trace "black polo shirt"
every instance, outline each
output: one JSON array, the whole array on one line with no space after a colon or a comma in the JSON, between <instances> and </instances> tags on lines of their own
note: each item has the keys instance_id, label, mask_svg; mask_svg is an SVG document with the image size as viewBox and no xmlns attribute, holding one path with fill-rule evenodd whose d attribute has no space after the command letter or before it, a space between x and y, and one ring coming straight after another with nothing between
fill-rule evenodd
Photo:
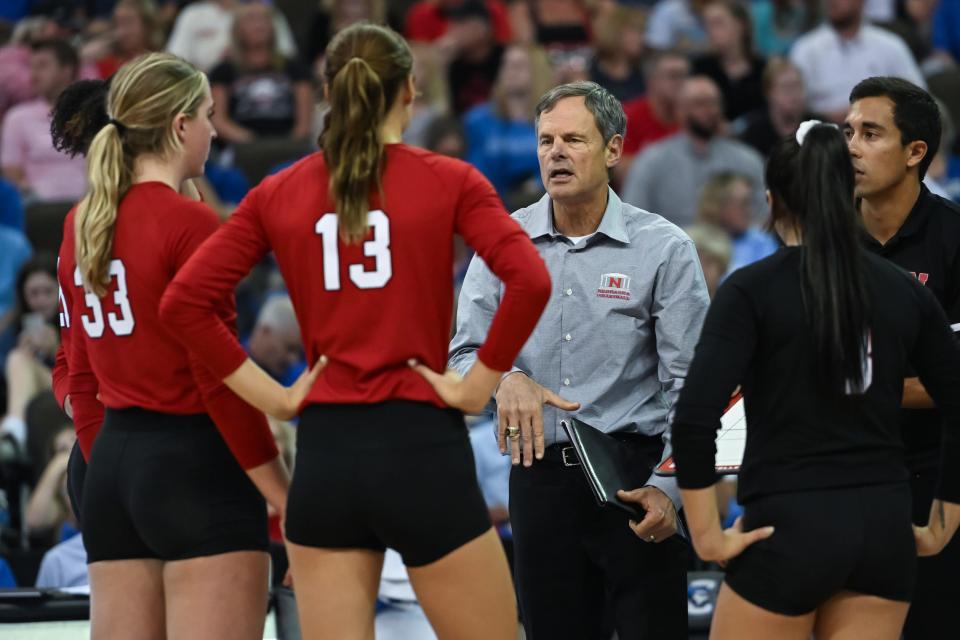
<instances>
[{"instance_id":1,"label":"black polo shirt","mask_svg":"<svg viewBox=\"0 0 960 640\"><path fill-rule=\"evenodd\" d=\"M921 194L899 231L883 246L864 230L863 239L867 249L886 258L915 275L919 282L930 289L943 308L955 331L960 330L960 206L933 194L921 184ZM941 436L940 412L935 409L902 409L901 423L908 463L914 471L936 469L939 462L939 448Z\"/></svg>"}]
</instances>

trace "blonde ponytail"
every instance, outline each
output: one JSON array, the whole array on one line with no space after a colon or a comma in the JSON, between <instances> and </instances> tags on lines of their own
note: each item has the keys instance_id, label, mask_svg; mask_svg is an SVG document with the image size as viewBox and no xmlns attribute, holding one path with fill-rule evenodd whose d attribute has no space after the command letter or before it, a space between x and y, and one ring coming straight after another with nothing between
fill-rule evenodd
<instances>
[{"instance_id":1,"label":"blonde ponytail","mask_svg":"<svg viewBox=\"0 0 960 640\"><path fill-rule=\"evenodd\" d=\"M123 145L118 127L111 123L102 129L91 142L87 157L88 175L90 186L88 192L79 205L75 219L76 245L76 259L85 286L98 296L104 295L110 279L109 268L112 252L114 227L121 195L128 189L132 179L131 167L124 157Z\"/></svg>"}]
</instances>

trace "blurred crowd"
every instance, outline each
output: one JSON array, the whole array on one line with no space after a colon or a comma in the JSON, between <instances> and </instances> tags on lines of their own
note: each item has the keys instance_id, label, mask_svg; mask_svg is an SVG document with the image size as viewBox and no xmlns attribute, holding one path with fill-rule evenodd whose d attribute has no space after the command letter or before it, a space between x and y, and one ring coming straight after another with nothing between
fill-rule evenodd
<instances>
[{"instance_id":1,"label":"blurred crowd","mask_svg":"<svg viewBox=\"0 0 960 640\"><path fill-rule=\"evenodd\" d=\"M696 243L711 293L728 273L774 252L779 243L764 227L767 215L762 166L773 145L810 117L842 123L852 87L865 76L896 75L928 88L941 102L945 137L925 179L932 192L960 199L960 162L954 124L960 114L960 0L341 0L4 0L0 9L0 362L4 363L0 397L0 527L0 585L33 584L40 559L54 544L57 554L45 561L40 582L71 583L71 559L80 551L63 485L73 429L50 392L50 371L58 342L59 310L55 259L66 211L83 195L86 183L84 160L57 152L50 137L50 109L64 88L78 79L108 79L122 64L148 51L166 50L185 58L209 74L218 138L200 187L205 199L226 218L253 184L315 149L325 112L322 82L325 48L334 32L360 20L386 22L412 41L418 92L405 142L472 162L487 176L511 211L543 196L533 115L538 98L555 84L588 78L606 87L623 102L628 118L623 161L611 173L612 184L627 203L658 213L685 229ZM269 258L238 289L239 329L252 356L280 381L293 381L304 366L299 331L279 272ZM490 490L491 516L505 525L505 491ZM452 270L461 277L472 252L460 245ZM290 452L292 426L277 424L277 439ZM503 477L494 454L490 475Z\"/></svg>"}]
</instances>

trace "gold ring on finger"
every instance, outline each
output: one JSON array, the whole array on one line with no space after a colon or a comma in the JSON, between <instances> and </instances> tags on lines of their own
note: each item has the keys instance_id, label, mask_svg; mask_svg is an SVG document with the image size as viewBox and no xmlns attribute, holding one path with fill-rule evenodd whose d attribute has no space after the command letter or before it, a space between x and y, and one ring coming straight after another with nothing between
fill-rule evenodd
<instances>
[{"instance_id":1,"label":"gold ring on finger","mask_svg":"<svg viewBox=\"0 0 960 640\"><path fill-rule=\"evenodd\" d=\"M508 426L505 431L506 435L511 439L515 440L519 438L520 434L520 427L514 426Z\"/></svg>"}]
</instances>

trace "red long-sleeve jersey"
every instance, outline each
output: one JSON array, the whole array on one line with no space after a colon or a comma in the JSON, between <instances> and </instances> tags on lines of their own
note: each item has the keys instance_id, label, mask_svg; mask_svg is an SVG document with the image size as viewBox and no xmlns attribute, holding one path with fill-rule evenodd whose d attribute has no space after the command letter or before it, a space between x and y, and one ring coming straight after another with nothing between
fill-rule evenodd
<instances>
[{"instance_id":1,"label":"red long-sleeve jersey","mask_svg":"<svg viewBox=\"0 0 960 640\"><path fill-rule=\"evenodd\" d=\"M57 261L57 274L60 293L60 331L61 341L57 351L52 376L53 391L60 406L65 407L66 396L70 395L75 431L85 456L89 455L90 446L103 421L103 406L97 398L99 387L95 377L88 367L83 371L77 371L77 393L70 394L70 368L69 358L72 348L72 313L75 297L84 295L82 285L78 285L75 278L76 267L74 222L75 214L75 208L66 216L62 241Z\"/></svg>"},{"instance_id":2,"label":"red long-sleeve jersey","mask_svg":"<svg viewBox=\"0 0 960 640\"><path fill-rule=\"evenodd\" d=\"M219 227L217 217L206 205L181 196L164 183L150 182L131 186L119 206L114 235L109 287L103 298L84 292L73 299L72 323L79 331L71 341L69 357L71 403L75 393L88 393L93 371L103 405L115 409L135 407L171 414L209 413L234 455L244 468L251 468L274 458L278 451L264 416L227 389L210 371L188 353L160 320L158 310L162 294L174 275L196 248ZM232 289L209 301L209 311L226 327L234 327L236 315ZM96 431L80 440L88 456ZM74 405L75 419L85 424L84 408Z\"/></svg>"},{"instance_id":3,"label":"red long-sleeve jersey","mask_svg":"<svg viewBox=\"0 0 960 640\"><path fill-rule=\"evenodd\" d=\"M173 280L161 303L161 315L180 339L222 378L233 373L247 356L224 323L212 313L212 302L228 291L270 250L274 252L298 317L308 361L313 364L321 354L329 361L304 403L371 403L394 398L443 404L428 383L406 364L413 357L438 372L445 369L453 301L451 270L454 232L463 236L505 284L505 291L478 359L494 370L508 370L537 322L550 294L550 280L545 265L524 231L507 214L489 182L471 165L398 143L386 147L380 194L371 195L370 227L363 243L346 244L340 240L333 202L328 187L330 173L320 152L269 178L251 191L228 221L202 245Z\"/></svg>"}]
</instances>

